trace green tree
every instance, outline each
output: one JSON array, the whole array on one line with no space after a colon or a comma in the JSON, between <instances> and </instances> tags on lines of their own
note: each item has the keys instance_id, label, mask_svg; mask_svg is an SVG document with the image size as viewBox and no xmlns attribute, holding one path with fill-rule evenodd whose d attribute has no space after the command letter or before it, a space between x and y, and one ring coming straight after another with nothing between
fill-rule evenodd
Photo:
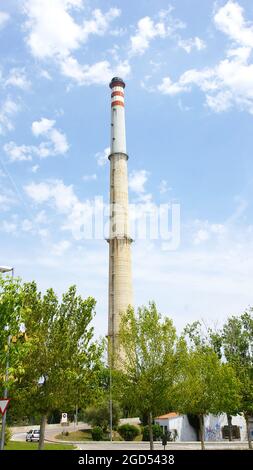
<instances>
[{"instance_id":1,"label":"green tree","mask_svg":"<svg viewBox=\"0 0 253 470\"><path fill-rule=\"evenodd\" d=\"M241 384L241 410L246 420L249 448L252 449L252 443L249 420L253 415L253 314L252 316L253 309L251 308L247 310L239 317L233 316L227 320L220 334L222 350L228 363L235 369L237 376Z\"/></svg>"},{"instance_id":2,"label":"green tree","mask_svg":"<svg viewBox=\"0 0 253 470\"><path fill-rule=\"evenodd\" d=\"M210 413L217 415L235 406L239 406L240 397L239 390L239 384L233 368L227 364L223 364L215 352L209 347L203 345L193 348L188 349L185 340L181 338L176 355L179 369L173 391L174 407L179 413L186 414L193 414L198 416L200 428L200 434L201 448L205 450L204 437L204 417Z\"/></svg>"},{"instance_id":3,"label":"green tree","mask_svg":"<svg viewBox=\"0 0 253 470\"><path fill-rule=\"evenodd\" d=\"M24 373L20 377L19 389L16 398L16 406L20 402L27 411L38 413L41 417L39 450L44 448L45 427L49 413L56 409L64 411L68 409L74 409L78 399L83 406L95 400L98 389L102 349L93 339L93 329L90 324L93 318L95 305L95 301L92 297L84 300L77 294L75 285L69 288L60 302L51 288L43 296L38 290L35 282L23 285L24 326L31 343L31 348L29 352L29 359L26 363Z\"/></svg>"},{"instance_id":4,"label":"green tree","mask_svg":"<svg viewBox=\"0 0 253 470\"><path fill-rule=\"evenodd\" d=\"M11 390L14 386L17 379L17 375L22 373L23 368L29 349L29 344L25 335L22 330L24 309L23 304L23 299L21 283L20 279L13 279L10 277L4 278L0 276L0 396L3 396L3 392L4 388L9 389L9 395ZM8 379L6 383L6 368L8 362Z\"/></svg>"},{"instance_id":5,"label":"green tree","mask_svg":"<svg viewBox=\"0 0 253 470\"><path fill-rule=\"evenodd\" d=\"M107 432L110 421L109 403L107 399L99 404L91 406L86 409L84 413L84 418L87 423L97 427L101 427L104 432ZM113 428L116 428L119 422L120 416L120 412L119 405L115 402L113 402L112 407L112 420Z\"/></svg>"},{"instance_id":6,"label":"green tree","mask_svg":"<svg viewBox=\"0 0 253 470\"><path fill-rule=\"evenodd\" d=\"M152 429L153 417L163 412L168 411L170 407L170 392L174 378L174 348L176 340L176 331L171 320L167 318L162 319L158 311L154 302L150 302L148 307L142 307L138 309L137 314L131 307L122 317L119 338L121 349L117 362L120 366L122 376L118 393L120 397L123 408L128 407L130 403L131 410L143 417L148 416L150 435L150 448L153 449L153 440Z\"/></svg>"},{"instance_id":7,"label":"green tree","mask_svg":"<svg viewBox=\"0 0 253 470\"><path fill-rule=\"evenodd\" d=\"M224 356L222 346L222 335L220 331L216 329L214 331L212 328L208 327L200 321L196 321L191 324L186 325L184 332L185 337L189 339L192 346L198 349L204 348L208 348L214 351L217 355L220 360L224 359ZM232 441L232 416L240 413L240 406L241 404L237 397L235 401L227 400L227 407L223 410L227 416L229 436L229 440Z\"/></svg>"}]
</instances>

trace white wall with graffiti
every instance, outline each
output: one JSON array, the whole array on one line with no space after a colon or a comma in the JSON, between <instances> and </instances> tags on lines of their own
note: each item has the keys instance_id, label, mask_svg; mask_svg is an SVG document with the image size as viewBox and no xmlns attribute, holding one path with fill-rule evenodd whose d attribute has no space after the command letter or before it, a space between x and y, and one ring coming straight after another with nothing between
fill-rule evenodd
<instances>
[{"instance_id":1,"label":"white wall with graffiti","mask_svg":"<svg viewBox=\"0 0 253 470\"><path fill-rule=\"evenodd\" d=\"M226 414L222 414L218 416L212 415L211 414L205 417L205 440L210 441L218 441L223 439L224 435L222 429L228 425L227 416ZM243 440L241 441L247 440L247 433L246 422L242 415L232 416L232 426L236 426L238 428L237 433L238 431L238 439Z\"/></svg>"},{"instance_id":2,"label":"white wall with graffiti","mask_svg":"<svg viewBox=\"0 0 253 470\"><path fill-rule=\"evenodd\" d=\"M198 440L196 429L191 425L187 416L188 415L181 415L174 413L169 413L167 414L156 418L155 422L161 426L163 430L171 433L177 441L194 441ZM218 416L208 414L210 415L205 416L204 424L205 428L205 441L219 441L227 439L228 435L226 431L228 425L226 413ZM247 431L245 419L242 416L238 415L232 417L232 423L234 435L233 438L241 441L247 440ZM253 420L251 423L251 432L253 437Z\"/></svg>"}]
</instances>

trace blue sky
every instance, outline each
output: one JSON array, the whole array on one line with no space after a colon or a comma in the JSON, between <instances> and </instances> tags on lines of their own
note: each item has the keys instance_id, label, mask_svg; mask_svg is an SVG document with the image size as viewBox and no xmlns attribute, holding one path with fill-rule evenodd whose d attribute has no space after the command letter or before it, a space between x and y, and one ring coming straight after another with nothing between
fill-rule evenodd
<instances>
[{"instance_id":1,"label":"blue sky","mask_svg":"<svg viewBox=\"0 0 253 470\"><path fill-rule=\"evenodd\" d=\"M109 164L106 158L110 141L110 91L107 85L113 75L122 76L126 82L126 113L129 168L130 202L141 204L142 209L168 202L180 203L181 210L181 243L175 251L164 251L160 240L136 240L133 246L133 267L135 302L138 306L154 299L163 313L172 317L179 328L189 321L202 318L209 324L220 324L228 314L240 312L253 302L252 277L253 273L252 250L253 246L252 191L253 161L252 157L253 89L253 5L251 1L171 0L110 1L68 0L0 0L0 197L1 209L0 230L1 264L14 265L17 274L26 280L36 279L42 291L51 285L60 293L74 282L83 296L93 295L97 300L96 333L105 334L107 327L107 296L108 246L104 240L84 240L78 234L81 221L85 220L95 197L103 197L108 202Z\"/></svg>"}]
</instances>

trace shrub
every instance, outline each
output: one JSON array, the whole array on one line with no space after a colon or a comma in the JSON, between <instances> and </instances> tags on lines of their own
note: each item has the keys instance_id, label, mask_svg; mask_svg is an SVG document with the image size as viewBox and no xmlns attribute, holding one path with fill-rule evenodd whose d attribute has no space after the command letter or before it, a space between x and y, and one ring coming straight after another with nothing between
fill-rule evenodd
<instances>
[{"instance_id":1,"label":"shrub","mask_svg":"<svg viewBox=\"0 0 253 470\"><path fill-rule=\"evenodd\" d=\"M92 438L94 441L98 441L102 440L103 436L103 431L101 427L97 426L93 428L92 428L91 432L92 436Z\"/></svg>"},{"instance_id":2,"label":"shrub","mask_svg":"<svg viewBox=\"0 0 253 470\"><path fill-rule=\"evenodd\" d=\"M97 426L102 428L105 433L108 428L110 420L109 406L107 401L97 406L98 407L93 406L86 409L84 415L84 419L87 423L93 425L91 426L97 427ZM118 404L114 402L112 407L113 415L113 427L115 428L119 422L120 412Z\"/></svg>"},{"instance_id":3,"label":"shrub","mask_svg":"<svg viewBox=\"0 0 253 470\"><path fill-rule=\"evenodd\" d=\"M135 439L140 433L140 431L138 427L130 424L124 424L118 427L118 431L121 437L126 441L131 441Z\"/></svg>"},{"instance_id":4,"label":"shrub","mask_svg":"<svg viewBox=\"0 0 253 470\"><path fill-rule=\"evenodd\" d=\"M161 427L157 424L153 424L152 426L153 432L153 437L154 441L157 440L158 440L162 437L163 433L163 431ZM149 431L149 426L144 426L143 429L143 435L142 440L144 441L148 441L150 440Z\"/></svg>"},{"instance_id":5,"label":"shrub","mask_svg":"<svg viewBox=\"0 0 253 470\"><path fill-rule=\"evenodd\" d=\"M9 442L12 436L12 433L10 429L6 426L5 429L5 440L4 445L7 445ZM0 424L0 437L2 434L2 427Z\"/></svg>"}]
</instances>

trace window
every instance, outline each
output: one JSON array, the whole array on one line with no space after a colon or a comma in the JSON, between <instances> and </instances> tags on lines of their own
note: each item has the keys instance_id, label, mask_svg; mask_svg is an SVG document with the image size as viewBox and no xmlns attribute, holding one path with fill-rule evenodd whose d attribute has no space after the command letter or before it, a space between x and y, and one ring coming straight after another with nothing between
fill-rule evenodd
<instances>
[{"instance_id":1,"label":"window","mask_svg":"<svg viewBox=\"0 0 253 470\"><path fill-rule=\"evenodd\" d=\"M239 426L233 425L232 426L232 439L239 439L241 438L240 434L240 430ZM229 437L229 430L228 425L226 425L222 427L222 438L224 439L228 439Z\"/></svg>"}]
</instances>

